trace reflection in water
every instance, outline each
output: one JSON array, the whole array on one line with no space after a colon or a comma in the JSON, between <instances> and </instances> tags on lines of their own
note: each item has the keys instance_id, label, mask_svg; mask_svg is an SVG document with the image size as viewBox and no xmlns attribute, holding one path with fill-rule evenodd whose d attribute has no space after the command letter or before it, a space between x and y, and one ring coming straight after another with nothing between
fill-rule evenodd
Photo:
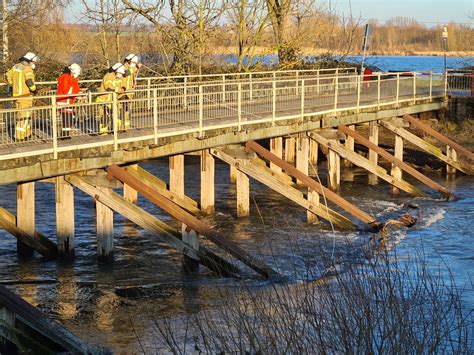
<instances>
[{"instance_id":1,"label":"reflection in water","mask_svg":"<svg viewBox=\"0 0 474 355\"><path fill-rule=\"evenodd\" d=\"M177 322L176 331L184 332L187 315L216 307L222 302L223 289L238 290L240 286L264 290L267 283L254 278L252 272L244 268L249 274L247 280L238 282L215 277L202 266L198 275L188 276L183 274L181 268L182 256L156 237L134 226L118 215L114 220L116 245L115 262L111 265L98 265L96 258L94 206L93 199L76 191L76 259L73 265L64 265L55 261L46 261L39 257L20 262L16 255L16 240L0 232L0 280L35 280L35 283L13 285L17 292L43 311L67 325L70 329L90 342L108 345L118 352L137 352L141 345L151 354L157 350L154 320L167 317ZM327 265L328 261L356 261L361 256L360 246L364 246L371 234L360 232L332 232L329 225L315 226L306 225L306 214L304 209L251 180L251 216L236 220L235 197L235 185L229 185L228 166L218 163L216 167L216 214L204 217L203 221L219 230L224 237L235 241L245 250L278 269L295 283L316 277ZM401 241L398 253L408 252L422 243L434 265L439 265L439 254L447 259L457 280L468 281L466 274L472 269L473 232L466 220L474 218L474 177L459 176L445 184L463 198L451 203L444 202L434 193L431 198L412 199L405 194L391 197L389 185L380 180L376 185L367 186L368 175L357 168L344 170L340 194L364 210L383 219L397 214L407 201L419 204L423 212L423 219L415 229L397 236ZM186 157L186 193L194 199L199 199L199 161L193 157ZM37 227L47 235L54 235L54 212L45 208L37 219ZM0 186L0 206L15 211L15 186ZM167 181L167 160L147 162L143 167ZM144 199L139 199L139 206L179 229L178 225L155 206ZM50 199L50 190L38 188L37 200ZM318 166L320 178L325 181L326 175L325 168ZM444 180L443 176L434 174L433 180ZM472 293L469 301L474 304ZM425 188L414 182L418 188Z\"/></svg>"}]
</instances>

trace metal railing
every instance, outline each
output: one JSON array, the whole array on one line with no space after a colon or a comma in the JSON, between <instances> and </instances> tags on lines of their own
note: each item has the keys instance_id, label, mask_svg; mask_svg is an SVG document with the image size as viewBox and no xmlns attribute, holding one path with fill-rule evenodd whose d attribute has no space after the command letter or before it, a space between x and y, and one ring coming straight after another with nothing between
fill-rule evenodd
<instances>
[{"instance_id":1,"label":"metal railing","mask_svg":"<svg viewBox=\"0 0 474 355\"><path fill-rule=\"evenodd\" d=\"M262 122L273 124L281 120L295 119L302 120L309 116L325 113L337 113L345 110L377 107L446 96L446 76L432 73L376 74L369 77L345 74L326 76L301 76L294 78L273 76L269 79L250 81L239 80L227 82L191 83L177 83L164 87L148 87L130 92L125 95L111 94L111 101L99 102L95 99L104 93L88 93L84 101L68 105L61 104L61 98L54 95L12 99L8 98L0 99L0 141L0 160L51 153L57 158L59 152L110 145L117 151L119 144L151 139L157 144L159 138L189 133L194 133L203 137L208 130L230 127L240 131L247 125ZM26 123L26 135L18 137L16 128ZM35 104L25 107L25 99Z\"/></svg>"},{"instance_id":2,"label":"metal railing","mask_svg":"<svg viewBox=\"0 0 474 355\"><path fill-rule=\"evenodd\" d=\"M448 94L451 96L474 96L474 70L448 70L447 81Z\"/></svg>"}]
</instances>

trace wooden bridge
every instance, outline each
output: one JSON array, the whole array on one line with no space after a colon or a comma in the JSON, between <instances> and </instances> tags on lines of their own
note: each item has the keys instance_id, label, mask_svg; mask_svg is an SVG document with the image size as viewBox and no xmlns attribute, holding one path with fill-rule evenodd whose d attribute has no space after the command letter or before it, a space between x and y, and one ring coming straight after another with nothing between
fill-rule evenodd
<instances>
[{"instance_id":1,"label":"wooden bridge","mask_svg":"<svg viewBox=\"0 0 474 355\"><path fill-rule=\"evenodd\" d=\"M472 173L473 153L431 129L414 117L445 108L447 103L447 81L445 75L430 73L382 73L363 78L353 69L319 70L210 75L201 77L142 78L136 90L123 97L113 94L110 102L95 102L98 92L86 91L86 100L67 107L75 112L72 130L65 137L58 99L52 92L34 98L35 106L21 110L15 108L12 98L1 99L0 122L0 184L18 184L17 217L0 208L0 225L18 239L18 251L24 255L32 255L34 249L45 257L74 258L74 186L96 200L98 256L101 260L110 261L113 257L113 212L118 213L152 233L183 253L186 268L193 271L201 264L222 275L238 276L245 265L266 278L278 277L278 272L199 220L200 215L214 213L214 166L216 157L230 165L231 180L237 185L237 217L250 214L249 176L307 210L309 224L330 222L339 229L363 228L377 230L381 224L375 217L353 205L337 193L340 182L340 159L363 168L392 185L394 193L404 192L416 196L428 193L403 179L402 172L418 180L429 189L449 199L454 196L446 188L433 181L403 161L403 141L408 141L445 162L449 173ZM35 183L54 183L56 188L57 243L35 230ZM198 154L201 158L201 201L195 201L184 194L184 154ZM184 225L182 230L176 230L136 205L138 192ZM139 161L169 156L170 181L166 183L137 165ZM309 176L309 163L317 163L319 145L327 151L328 171L328 187L324 186ZM395 136L395 155L391 154L378 146L378 130L381 125ZM25 141L14 141L15 121L26 116L30 118L32 133ZM447 145L446 153L408 130L411 125ZM218 255L200 243L204 237L233 258ZM370 154L364 156L353 151L355 141L367 147ZM355 130L360 124L369 124L370 135L366 138ZM379 156L391 163L391 172L377 164ZM100 132L98 121L100 117L108 124L107 132ZM255 141L270 139L269 151ZM331 206L320 205L319 195L324 195ZM122 125L129 116L131 126ZM82 86L94 85L94 81L87 81Z\"/></svg>"}]
</instances>

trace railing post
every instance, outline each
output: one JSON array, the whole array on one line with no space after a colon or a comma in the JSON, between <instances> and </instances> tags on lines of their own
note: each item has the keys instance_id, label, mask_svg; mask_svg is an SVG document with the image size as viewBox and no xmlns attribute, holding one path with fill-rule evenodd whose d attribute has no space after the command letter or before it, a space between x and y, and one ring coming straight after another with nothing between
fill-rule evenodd
<instances>
[{"instance_id":1,"label":"railing post","mask_svg":"<svg viewBox=\"0 0 474 355\"><path fill-rule=\"evenodd\" d=\"M254 99L253 98L253 83L252 79L253 79L252 73L249 73L249 78L250 86L249 90L250 88L250 100Z\"/></svg>"},{"instance_id":2,"label":"railing post","mask_svg":"<svg viewBox=\"0 0 474 355\"><path fill-rule=\"evenodd\" d=\"M226 89L225 78L225 74L223 74L222 77L222 102L225 103L226 99ZM240 77L239 80L240 82Z\"/></svg>"},{"instance_id":3,"label":"railing post","mask_svg":"<svg viewBox=\"0 0 474 355\"><path fill-rule=\"evenodd\" d=\"M90 91L88 91L88 103L91 104L92 102L92 92Z\"/></svg>"},{"instance_id":4,"label":"railing post","mask_svg":"<svg viewBox=\"0 0 474 355\"><path fill-rule=\"evenodd\" d=\"M397 73L396 88L396 101L397 107L399 107L399 103L400 87L400 75L401 74Z\"/></svg>"},{"instance_id":5,"label":"railing post","mask_svg":"<svg viewBox=\"0 0 474 355\"><path fill-rule=\"evenodd\" d=\"M275 77L274 80L272 82L272 126L276 125L275 124L276 114L276 82Z\"/></svg>"},{"instance_id":6,"label":"railing post","mask_svg":"<svg viewBox=\"0 0 474 355\"><path fill-rule=\"evenodd\" d=\"M156 146L158 143L158 105L157 90L155 87L154 91L153 96L154 94L153 101L153 119L154 137L154 142Z\"/></svg>"},{"instance_id":7,"label":"railing post","mask_svg":"<svg viewBox=\"0 0 474 355\"><path fill-rule=\"evenodd\" d=\"M377 85L377 106L378 110L380 108L381 94L381 75L379 72L378 76Z\"/></svg>"},{"instance_id":8,"label":"railing post","mask_svg":"<svg viewBox=\"0 0 474 355\"><path fill-rule=\"evenodd\" d=\"M360 111L360 107L361 91L361 76L359 75L357 75L357 113L361 112Z\"/></svg>"},{"instance_id":9,"label":"railing post","mask_svg":"<svg viewBox=\"0 0 474 355\"><path fill-rule=\"evenodd\" d=\"M148 107L152 106L151 105L151 98L150 100L151 94L151 88L150 90L151 84L151 78L148 78L147 81L147 93L148 103Z\"/></svg>"},{"instance_id":10,"label":"railing post","mask_svg":"<svg viewBox=\"0 0 474 355\"><path fill-rule=\"evenodd\" d=\"M112 113L113 133L113 139L114 151L118 150L118 106L117 93L113 91Z\"/></svg>"},{"instance_id":11,"label":"railing post","mask_svg":"<svg viewBox=\"0 0 474 355\"><path fill-rule=\"evenodd\" d=\"M242 113L242 85L240 81L238 84L238 129L239 133L241 131Z\"/></svg>"},{"instance_id":12,"label":"railing post","mask_svg":"<svg viewBox=\"0 0 474 355\"><path fill-rule=\"evenodd\" d=\"M434 72L430 71L430 81L429 94L429 98L430 102L432 102L432 98L433 94L432 96L433 84L433 73Z\"/></svg>"},{"instance_id":13,"label":"railing post","mask_svg":"<svg viewBox=\"0 0 474 355\"><path fill-rule=\"evenodd\" d=\"M299 95L299 72L297 69L296 74L296 95Z\"/></svg>"},{"instance_id":14,"label":"railing post","mask_svg":"<svg viewBox=\"0 0 474 355\"><path fill-rule=\"evenodd\" d=\"M301 111L300 109L301 115L301 122L305 121L304 120L304 116L305 98L305 81L303 78L301 81Z\"/></svg>"},{"instance_id":15,"label":"railing post","mask_svg":"<svg viewBox=\"0 0 474 355\"><path fill-rule=\"evenodd\" d=\"M334 114L337 115L337 104L338 104L339 84L338 76L336 76L335 79L334 99Z\"/></svg>"},{"instance_id":16,"label":"railing post","mask_svg":"<svg viewBox=\"0 0 474 355\"><path fill-rule=\"evenodd\" d=\"M444 86L444 95L445 99L447 97L448 85L448 73L446 70L444 74L445 78L443 79L445 79Z\"/></svg>"},{"instance_id":17,"label":"railing post","mask_svg":"<svg viewBox=\"0 0 474 355\"><path fill-rule=\"evenodd\" d=\"M199 85L199 137L202 137L203 135L203 86L201 85Z\"/></svg>"},{"instance_id":18,"label":"railing post","mask_svg":"<svg viewBox=\"0 0 474 355\"><path fill-rule=\"evenodd\" d=\"M184 96L183 100L184 108L187 109L188 103L187 92L188 94L187 85L187 76L185 76L184 79ZM155 92L155 99L156 97L156 90Z\"/></svg>"},{"instance_id":19,"label":"railing post","mask_svg":"<svg viewBox=\"0 0 474 355\"><path fill-rule=\"evenodd\" d=\"M51 117L52 121L52 125L53 145L53 158L56 159L58 158L57 145L58 147L57 124L57 111L56 96L52 96L52 113Z\"/></svg>"},{"instance_id":20,"label":"railing post","mask_svg":"<svg viewBox=\"0 0 474 355\"><path fill-rule=\"evenodd\" d=\"M321 93L320 92L320 71L318 68L317 73L317 94Z\"/></svg>"},{"instance_id":21,"label":"railing post","mask_svg":"<svg viewBox=\"0 0 474 355\"><path fill-rule=\"evenodd\" d=\"M416 72L413 72L413 95L414 103L416 103Z\"/></svg>"}]
</instances>

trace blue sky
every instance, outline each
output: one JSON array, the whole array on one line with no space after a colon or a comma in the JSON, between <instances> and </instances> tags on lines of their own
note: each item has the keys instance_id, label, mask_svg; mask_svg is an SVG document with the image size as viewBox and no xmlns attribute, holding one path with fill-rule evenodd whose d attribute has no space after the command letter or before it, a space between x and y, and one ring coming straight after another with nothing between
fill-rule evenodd
<instances>
[{"instance_id":1,"label":"blue sky","mask_svg":"<svg viewBox=\"0 0 474 355\"><path fill-rule=\"evenodd\" d=\"M350 4L352 5L352 15L357 18L360 17L364 19L373 18L381 20L387 20L393 17L398 16L414 18L420 22L427 22L427 25L443 24L452 21L462 23L469 23L474 26L474 19L469 19L468 15L471 13L474 17L474 0L322 0L332 4L333 9L349 14Z\"/></svg>"}]
</instances>

